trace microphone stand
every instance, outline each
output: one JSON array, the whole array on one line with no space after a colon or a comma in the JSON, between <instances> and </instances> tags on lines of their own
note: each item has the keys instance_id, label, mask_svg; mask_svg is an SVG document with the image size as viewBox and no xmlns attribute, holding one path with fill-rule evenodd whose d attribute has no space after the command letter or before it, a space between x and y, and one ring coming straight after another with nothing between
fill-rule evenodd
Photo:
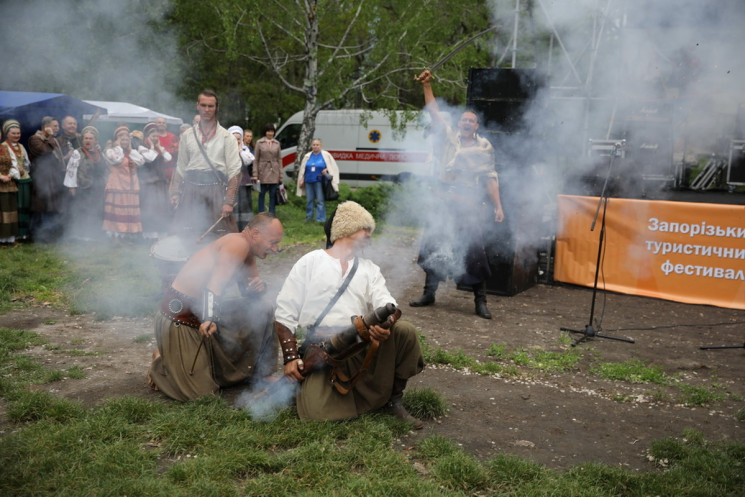
<instances>
[{"instance_id":1,"label":"microphone stand","mask_svg":"<svg viewBox=\"0 0 745 497\"><path fill-rule=\"evenodd\" d=\"M590 231L594 231L600 210L601 204L603 208L601 220L601 226L599 234L598 250L590 313L588 323L583 330L578 330L560 327L560 331L564 331L582 335L570 345L573 347L585 340L596 337L631 343L636 343L631 339L613 336L598 333L593 326L596 299L598 287L598 282L605 234L607 205L609 200L607 190L607 188L613 165L616 156L621 156L622 149L625 145L625 140L614 144L614 148L611 152L610 160L606 176Z\"/></svg>"}]
</instances>

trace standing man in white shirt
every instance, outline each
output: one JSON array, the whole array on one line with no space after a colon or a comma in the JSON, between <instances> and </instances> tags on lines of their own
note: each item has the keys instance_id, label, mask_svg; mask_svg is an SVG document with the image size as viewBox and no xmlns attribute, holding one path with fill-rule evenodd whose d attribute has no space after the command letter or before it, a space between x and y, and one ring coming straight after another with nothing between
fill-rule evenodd
<instances>
[{"instance_id":1,"label":"standing man in white shirt","mask_svg":"<svg viewBox=\"0 0 745 497\"><path fill-rule=\"evenodd\" d=\"M219 104L217 95L210 90L203 90L198 97L197 106L199 119L193 128L183 133L179 147L177 166L171 181L169 192L171 204L175 209L174 232L200 236L216 223L215 231L219 233L237 232L237 226L233 216L234 205L240 181L241 163L237 141L218 121Z\"/></svg>"}]
</instances>

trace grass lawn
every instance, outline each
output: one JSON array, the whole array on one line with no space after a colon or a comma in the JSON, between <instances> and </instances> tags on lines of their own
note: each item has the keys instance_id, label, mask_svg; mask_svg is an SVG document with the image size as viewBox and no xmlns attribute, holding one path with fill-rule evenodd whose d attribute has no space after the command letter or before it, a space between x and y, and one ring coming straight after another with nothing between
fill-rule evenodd
<instances>
[{"instance_id":1,"label":"grass lawn","mask_svg":"<svg viewBox=\"0 0 745 497\"><path fill-rule=\"evenodd\" d=\"M301 422L292 408L269 421L256 421L245 411L235 409L216 396L186 403L128 398L111 399L91 409L53 395L47 386L63 378L83 378L86 372L76 369L54 370L25 351L46 341L41 336L25 331L0 327L0 496L272 496L301 495L338 496L594 496L741 496L745 487L745 445L737 443L710 443L697 432L689 430L677 437L652 443L650 471L638 474L620 468L589 464L558 472L508 454L481 461L464 452L458 445L437 435L424 439L413 449L402 449L398 440L407 433L408 425L387 415L371 414L346 422ZM144 248L113 247L60 252L49 246L26 245L0 251L0 315L14 308L46 304L78 312L93 312L105 320L124 299L135 316L150 313L152 297L159 292L157 271ZM279 214L290 235L285 243L317 243L319 230L305 228L302 200L294 199ZM493 346L488 354L527 367L549 367L558 370L572 366L556 359ZM404 403L421 417L442 416L446 406L435 391L423 390L408 392ZM598 374L628 377L648 376L650 381L667 381L654 370L640 364L624 364L622 369L604 364ZM470 366L469 357L431 349L427 356L430 361Z\"/></svg>"}]
</instances>

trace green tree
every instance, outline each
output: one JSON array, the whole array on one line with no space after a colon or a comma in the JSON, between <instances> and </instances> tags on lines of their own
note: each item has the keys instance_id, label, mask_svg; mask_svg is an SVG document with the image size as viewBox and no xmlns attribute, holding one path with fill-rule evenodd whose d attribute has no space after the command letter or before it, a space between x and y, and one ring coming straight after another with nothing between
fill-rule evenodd
<instances>
[{"instance_id":1,"label":"green tree","mask_svg":"<svg viewBox=\"0 0 745 497\"><path fill-rule=\"evenodd\" d=\"M284 118L301 107L305 113L299 144L298 160L309 147L315 128L315 117L320 110L334 108L390 109L422 108L421 91L413 79L417 73L438 60L460 41L488 27L491 17L485 1L465 10L455 0L248 0L241 2L218 0L207 3L194 0L176 0L172 19L180 27L182 45L187 56L193 55L193 75L204 83L210 83L224 93L226 88L246 96L254 106L265 106L256 113L269 121ZM493 58L486 37L458 53L438 70L438 95L456 103L463 103L468 67L488 65Z\"/></svg>"}]
</instances>

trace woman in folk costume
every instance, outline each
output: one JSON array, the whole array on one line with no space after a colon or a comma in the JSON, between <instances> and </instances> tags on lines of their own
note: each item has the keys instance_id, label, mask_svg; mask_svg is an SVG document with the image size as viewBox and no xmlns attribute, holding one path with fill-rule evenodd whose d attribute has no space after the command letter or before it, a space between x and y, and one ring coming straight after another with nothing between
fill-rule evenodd
<instances>
[{"instance_id":1,"label":"woman in folk costume","mask_svg":"<svg viewBox=\"0 0 745 497\"><path fill-rule=\"evenodd\" d=\"M92 126L87 126L81 131L82 146L73 151L68 161L64 184L70 191L72 199L68 217L68 232L71 237L86 241L97 240L101 235L104 190L106 182L107 166L100 148L98 130Z\"/></svg>"},{"instance_id":2,"label":"woman in folk costume","mask_svg":"<svg viewBox=\"0 0 745 497\"><path fill-rule=\"evenodd\" d=\"M20 178L15 181L17 188L17 203L18 231L16 236L16 240L27 240L29 237L31 191L30 160L27 152L23 145L20 143L21 131L20 123L16 120L10 119L3 124L2 131L5 140L0 147L5 148L10 152L16 163Z\"/></svg>"},{"instance_id":3,"label":"woman in folk costume","mask_svg":"<svg viewBox=\"0 0 745 497\"><path fill-rule=\"evenodd\" d=\"M5 147L0 147L0 245L10 245L14 244L18 229L17 200L17 187L15 181L20 178L19 169L13 155L9 149Z\"/></svg>"},{"instance_id":4,"label":"woman in folk costume","mask_svg":"<svg viewBox=\"0 0 745 497\"><path fill-rule=\"evenodd\" d=\"M140 153L132 149L129 129L125 126L119 126L114 133L114 141L107 146L104 152L104 156L109 164L109 175L105 189L103 228L110 237L132 238L141 235L142 227L139 197L139 183L137 173L137 167L144 164L144 159Z\"/></svg>"},{"instance_id":5,"label":"woman in folk costume","mask_svg":"<svg viewBox=\"0 0 745 497\"><path fill-rule=\"evenodd\" d=\"M168 166L171 162L173 156L160 144L158 127L154 121L145 125L143 129L144 140L137 150L144 157L145 164L137 169L140 188L140 204L142 216L143 234L145 238L158 238L166 235L171 222L172 209L168 197Z\"/></svg>"}]
</instances>

